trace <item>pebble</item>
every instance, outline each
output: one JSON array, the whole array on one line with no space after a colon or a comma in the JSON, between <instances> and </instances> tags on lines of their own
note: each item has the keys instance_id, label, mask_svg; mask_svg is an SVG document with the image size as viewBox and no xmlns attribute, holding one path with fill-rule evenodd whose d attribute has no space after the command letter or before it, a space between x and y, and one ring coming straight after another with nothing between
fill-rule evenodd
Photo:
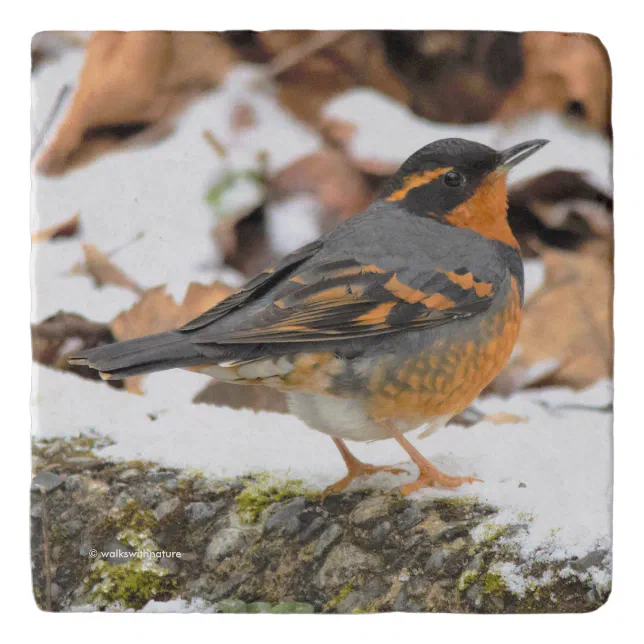
<instances>
[{"instance_id":1,"label":"pebble","mask_svg":"<svg viewBox=\"0 0 644 644\"><path fill-rule=\"evenodd\" d=\"M223 613L246 613L247 609L246 604L242 600L230 599L224 599L218 602L219 610Z\"/></svg>"},{"instance_id":2,"label":"pebble","mask_svg":"<svg viewBox=\"0 0 644 644\"><path fill-rule=\"evenodd\" d=\"M215 567L219 560L230 556L235 553L244 549L251 541L249 531L231 527L222 529L213 537L206 550L204 564L208 567Z\"/></svg>"},{"instance_id":3,"label":"pebble","mask_svg":"<svg viewBox=\"0 0 644 644\"><path fill-rule=\"evenodd\" d=\"M604 549L599 549L591 552L582 558L571 562L570 567L577 571L584 571L593 566L601 567L603 561L609 552Z\"/></svg>"},{"instance_id":4,"label":"pebble","mask_svg":"<svg viewBox=\"0 0 644 644\"><path fill-rule=\"evenodd\" d=\"M129 468L120 473L117 478L121 481L133 481L141 477L143 473L139 470L134 468Z\"/></svg>"},{"instance_id":5,"label":"pebble","mask_svg":"<svg viewBox=\"0 0 644 644\"><path fill-rule=\"evenodd\" d=\"M155 508L153 513L156 519L160 521L173 514L178 510L181 504L179 498L173 497L164 501L163 501Z\"/></svg>"},{"instance_id":6,"label":"pebble","mask_svg":"<svg viewBox=\"0 0 644 644\"><path fill-rule=\"evenodd\" d=\"M274 614L310 614L314 612L314 608L311 604L300 602L286 602L277 604L271 608L270 612Z\"/></svg>"},{"instance_id":7,"label":"pebble","mask_svg":"<svg viewBox=\"0 0 644 644\"><path fill-rule=\"evenodd\" d=\"M273 608L272 604L265 602L258 601L247 604L246 608L248 613L256 613L254 614L263 613L270 613L272 608Z\"/></svg>"},{"instance_id":8,"label":"pebble","mask_svg":"<svg viewBox=\"0 0 644 644\"><path fill-rule=\"evenodd\" d=\"M351 513L349 519L351 523L357 526L361 526L375 520L389 515L391 507L395 501L394 497L390 495L382 495L374 497L368 498L357 505Z\"/></svg>"},{"instance_id":9,"label":"pebble","mask_svg":"<svg viewBox=\"0 0 644 644\"><path fill-rule=\"evenodd\" d=\"M383 543L391 531L392 527L391 523L388 521L383 521L378 523L374 529L371 534L372 540L377 544Z\"/></svg>"},{"instance_id":10,"label":"pebble","mask_svg":"<svg viewBox=\"0 0 644 644\"><path fill-rule=\"evenodd\" d=\"M65 486L67 491L74 492L84 492L88 490L89 484L89 479L79 474L73 474L68 476L65 482Z\"/></svg>"},{"instance_id":11,"label":"pebble","mask_svg":"<svg viewBox=\"0 0 644 644\"><path fill-rule=\"evenodd\" d=\"M313 553L313 560L319 560L324 556L330 547L334 545L341 537L344 531L340 524L334 523L326 529L319 539L317 544Z\"/></svg>"},{"instance_id":12,"label":"pebble","mask_svg":"<svg viewBox=\"0 0 644 644\"><path fill-rule=\"evenodd\" d=\"M217 515L225 506L225 502L221 501L209 503L205 502L194 502L186 506L186 518L189 523L198 523L207 521Z\"/></svg>"},{"instance_id":13,"label":"pebble","mask_svg":"<svg viewBox=\"0 0 644 644\"><path fill-rule=\"evenodd\" d=\"M412 504L402 512L398 521L398 528L402 531L408 530L421 522L424 518L424 516L417 504L412 502Z\"/></svg>"},{"instance_id":14,"label":"pebble","mask_svg":"<svg viewBox=\"0 0 644 644\"><path fill-rule=\"evenodd\" d=\"M447 554L443 549L438 549L433 551L425 565L425 572L437 572L441 570L447 558Z\"/></svg>"},{"instance_id":15,"label":"pebble","mask_svg":"<svg viewBox=\"0 0 644 644\"><path fill-rule=\"evenodd\" d=\"M63 485L65 480L60 476L52 472L40 472L37 476L32 479L31 486L31 492L51 492Z\"/></svg>"},{"instance_id":16,"label":"pebble","mask_svg":"<svg viewBox=\"0 0 644 644\"><path fill-rule=\"evenodd\" d=\"M65 459L65 464L68 468L70 466L73 468L78 470L91 469L102 467L104 465L104 461L94 457L88 456L78 456L74 457L69 457Z\"/></svg>"},{"instance_id":17,"label":"pebble","mask_svg":"<svg viewBox=\"0 0 644 644\"><path fill-rule=\"evenodd\" d=\"M171 480L176 479L176 474L172 472L166 471L152 471L147 474L147 480L152 483L166 483Z\"/></svg>"},{"instance_id":18,"label":"pebble","mask_svg":"<svg viewBox=\"0 0 644 644\"><path fill-rule=\"evenodd\" d=\"M323 517L317 516L300 534L299 539L301 543L306 543L311 539L316 536L323 530L327 523L327 521Z\"/></svg>"},{"instance_id":19,"label":"pebble","mask_svg":"<svg viewBox=\"0 0 644 644\"><path fill-rule=\"evenodd\" d=\"M357 573L363 570L378 570L382 563L379 557L373 553L367 552L350 543L340 543L332 549L318 573L315 582L319 587L326 588L341 587L355 577Z\"/></svg>"},{"instance_id":20,"label":"pebble","mask_svg":"<svg viewBox=\"0 0 644 644\"><path fill-rule=\"evenodd\" d=\"M286 504L272 514L266 521L264 527L265 534L276 533L291 536L299 532L301 522L298 516L305 507L306 502L303 497L298 497L290 501L286 502Z\"/></svg>"}]
</instances>

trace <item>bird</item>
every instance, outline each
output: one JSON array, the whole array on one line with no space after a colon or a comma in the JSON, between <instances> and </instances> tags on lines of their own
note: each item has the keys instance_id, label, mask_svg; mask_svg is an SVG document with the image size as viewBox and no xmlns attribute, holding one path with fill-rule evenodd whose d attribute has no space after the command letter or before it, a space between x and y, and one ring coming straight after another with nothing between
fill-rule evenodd
<instances>
[{"instance_id":1,"label":"bird","mask_svg":"<svg viewBox=\"0 0 644 644\"><path fill-rule=\"evenodd\" d=\"M450 419L468 407L507 363L519 334L524 296L524 277L520 249L507 220L507 177L510 170L546 145L548 140L530 140L499 151L477 142L451 137L432 142L411 155L389 179L371 205L316 240L292 252L201 315L176 330L97 347L71 356L70 363L90 366L108 380L176 368L202 372L220 381L242 385L262 385L285 391L290 411L311 428L331 436L347 467L347 475L326 488L322 497L344 491L355 479L382 471L401 473L402 468L361 462L349 449L344 441L396 440L420 471L417 479L398 488L403 495L434 484L450 488L481 481L473 476L455 476L440 471L404 435L423 426L430 432L444 427Z\"/></svg>"}]
</instances>

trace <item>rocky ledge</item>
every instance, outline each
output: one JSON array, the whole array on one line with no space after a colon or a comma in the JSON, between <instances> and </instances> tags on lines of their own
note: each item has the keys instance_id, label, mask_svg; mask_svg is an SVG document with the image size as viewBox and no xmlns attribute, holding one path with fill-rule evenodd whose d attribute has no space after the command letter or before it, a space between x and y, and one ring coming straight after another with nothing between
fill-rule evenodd
<instances>
[{"instance_id":1,"label":"rocky ledge","mask_svg":"<svg viewBox=\"0 0 644 644\"><path fill-rule=\"evenodd\" d=\"M356 613L390 611L425 611L494 613L535 612L583 612L597 609L608 597L610 577L610 553L599 549L580 559L559 561L522 560L516 536L526 530L529 517L503 527L493 522L497 509L470 498L402 498L399 494L361 491L327 498L324 503L300 481L279 481L263 474L228 480L209 480L199 473L162 467L150 462L113 462L96 454L108 441L92 435L69 439L57 439L35 442L31 508L33 585L36 601L43 610L139 610L153 603L181 599L200 610L214 612L305 612Z\"/></svg>"}]
</instances>

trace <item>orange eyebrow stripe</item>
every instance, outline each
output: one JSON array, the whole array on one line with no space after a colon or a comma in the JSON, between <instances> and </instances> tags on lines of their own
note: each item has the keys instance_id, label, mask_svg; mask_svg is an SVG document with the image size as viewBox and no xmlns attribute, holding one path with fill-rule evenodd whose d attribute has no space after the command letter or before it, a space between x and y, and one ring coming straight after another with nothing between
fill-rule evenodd
<instances>
[{"instance_id":1,"label":"orange eyebrow stripe","mask_svg":"<svg viewBox=\"0 0 644 644\"><path fill-rule=\"evenodd\" d=\"M449 280L467 290L474 288L477 296L481 297L488 296L493 291L493 283L481 282L475 280L471 272L463 275L452 272L445 272L444 274Z\"/></svg>"},{"instance_id":2,"label":"orange eyebrow stripe","mask_svg":"<svg viewBox=\"0 0 644 644\"><path fill-rule=\"evenodd\" d=\"M428 296L422 291L412 288L400 282L394 273L394 275L384 286L387 290L400 299L408 303L413 304L419 302Z\"/></svg>"},{"instance_id":3,"label":"orange eyebrow stripe","mask_svg":"<svg viewBox=\"0 0 644 644\"><path fill-rule=\"evenodd\" d=\"M292 282L300 284L306 284L306 282L298 275L297 275L290 278L289 281Z\"/></svg>"},{"instance_id":4,"label":"orange eyebrow stripe","mask_svg":"<svg viewBox=\"0 0 644 644\"><path fill-rule=\"evenodd\" d=\"M404 199L411 190L430 183L438 177L452 170L452 166L447 168L438 168L428 171L419 172L405 177L403 187L393 192L386 200L389 201L399 201Z\"/></svg>"},{"instance_id":5,"label":"orange eyebrow stripe","mask_svg":"<svg viewBox=\"0 0 644 644\"><path fill-rule=\"evenodd\" d=\"M445 296L439 293L436 293L422 300L423 305L429 308L433 308L439 310L443 310L451 308L455 306L454 302Z\"/></svg>"},{"instance_id":6,"label":"orange eyebrow stripe","mask_svg":"<svg viewBox=\"0 0 644 644\"><path fill-rule=\"evenodd\" d=\"M358 325L363 326L375 324L384 322L384 321L396 304L395 302L388 302L380 304L371 310L355 318L354 322Z\"/></svg>"}]
</instances>

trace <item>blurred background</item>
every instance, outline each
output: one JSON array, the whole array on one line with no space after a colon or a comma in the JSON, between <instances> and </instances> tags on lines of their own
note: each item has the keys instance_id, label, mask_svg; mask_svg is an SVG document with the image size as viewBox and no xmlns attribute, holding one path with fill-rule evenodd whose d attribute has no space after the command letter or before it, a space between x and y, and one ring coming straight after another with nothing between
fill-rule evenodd
<instances>
[{"instance_id":1,"label":"blurred background","mask_svg":"<svg viewBox=\"0 0 644 644\"><path fill-rule=\"evenodd\" d=\"M459 135L500 149L530 138L548 138L552 143L511 175L509 221L520 243L526 266L527 300L520 342L508 366L490 387L504 396L523 388L561 385L580 390L612 374L612 214L610 64L601 42L586 34L439 31L233 32L43 32L33 37L33 174L32 228L34 245L32 332L35 362L67 370L66 356L75 349L169 329L205 310L258 271L368 206L387 177L411 152L436 139ZM210 384L194 400L283 410L280 393L240 389ZM129 391L143 394L146 385L132 379L124 384Z\"/></svg>"}]
</instances>

